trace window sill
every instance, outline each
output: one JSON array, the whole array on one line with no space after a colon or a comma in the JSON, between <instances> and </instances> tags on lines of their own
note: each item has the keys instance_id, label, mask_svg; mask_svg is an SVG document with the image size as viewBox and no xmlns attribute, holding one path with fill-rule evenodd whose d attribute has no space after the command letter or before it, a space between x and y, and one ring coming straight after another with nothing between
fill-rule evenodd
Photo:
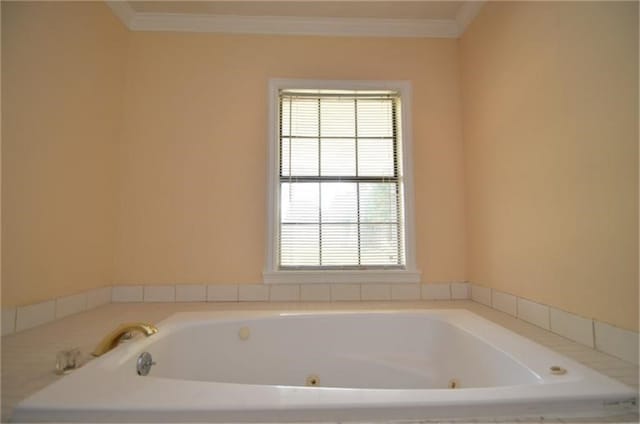
<instances>
[{"instance_id":1,"label":"window sill","mask_svg":"<svg viewBox=\"0 0 640 424\"><path fill-rule=\"evenodd\" d=\"M378 283L419 283L421 275L420 271L398 270L366 270L358 271L329 270L325 271L267 271L263 272L263 280L265 284L302 284L325 283L354 283L365 284L369 283L373 284Z\"/></svg>"}]
</instances>

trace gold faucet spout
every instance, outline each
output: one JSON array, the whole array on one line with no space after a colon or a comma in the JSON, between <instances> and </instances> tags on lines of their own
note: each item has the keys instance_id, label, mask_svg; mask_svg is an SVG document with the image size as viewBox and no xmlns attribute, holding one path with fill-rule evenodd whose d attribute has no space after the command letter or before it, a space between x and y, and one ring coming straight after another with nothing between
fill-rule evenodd
<instances>
[{"instance_id":1,"label":"gold faucet spout","mask_svg":"<svg viewBox=\"0 0 640 424\"><path fill-rule=\"evenodd\" d=\"M96 347L92 353L92 355L97 357L106 353L116 347L124 335L131 332L136 331L140 332L148 337L158 332L158 328L151 324L147 323L123 323L105 337Z\"/></svg>"}]
</instances>

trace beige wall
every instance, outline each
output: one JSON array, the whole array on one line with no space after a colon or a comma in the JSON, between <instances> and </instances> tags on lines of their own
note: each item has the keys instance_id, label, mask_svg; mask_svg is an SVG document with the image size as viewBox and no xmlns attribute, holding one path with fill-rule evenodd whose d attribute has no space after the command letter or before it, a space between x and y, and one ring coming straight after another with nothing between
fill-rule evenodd
<instances>
[{"instance_id":1,"label":"beige wall","mask_svg":"<svg viewBox=\"0 0 640 424\"><path fill-rule=\"evenodd\" d=\"M267 82L271 78L411 80L413 84L413 98L417 243L417 263L423 272L423 281L448 281L465 279L462 150L456 40L250 36L202 34L134 32L130 34L124 116L124 133L120 155L120 200L115 277L115 284L184 283L261 283L265 246L267 123Z\"/></svg>"},{"instance_id":2,"label":"beige wall","mask_svg":"<svg viewBox=\"0 0 640 424\"><path fill-rule=\"evenodd\" d=\"M491 2L486 5L460 41L467 206L469 279L474 282L633 330L638 326L638 3Z\"/></svg>"},{"instance_id":3,"label":"beige wall","mask_svg":"<svg viewBox=\"0 0 640 424\"><path fill-rule=\"evenodd\" d=\"M0 235L1 235L2 211L2 136L0 135ZM0 236L0 306L3 305L2 300L2 289L1 291L2 283L2 241ZM1 51L2 33L1 29L2 23L2 8L0 4L0 71L2 68L2 56ZM0 93L2 93L2 89L1 76L0 79ZM0 101L0 116L2 116L2 106ZM0 119L0 133L2 135L2 124Z\"/></svg>"},{"instance_id":4,"label":"beige wall","mask_svg":"<svg viewBox=\"0 0 640 424\"><path fill-rule=\"evenodd\" d=\"M108 284L112 281L115 222L115 197L114 164L122 110L123 64L127 32L104 3L2 3L2 245L2 306L24 305Z\"/></svg>"},{"instance_id":5,"label":"beige wall","mask_svg":"<svg viewBox=\"0 0 640 424\"><path fill-rule=\"evenodd\" d=\"M425 282L470 279L474 282L631 329L638 329L638 84L637 3L488 3L460 41L439 39L330 38L127 32L103 3L2 3L2 262L2 305L14 307L107 284L260 283L264 257L267 126L266 90L268 78L411 80L413 84L417 260Z\"/></svg>"}]
</instances>

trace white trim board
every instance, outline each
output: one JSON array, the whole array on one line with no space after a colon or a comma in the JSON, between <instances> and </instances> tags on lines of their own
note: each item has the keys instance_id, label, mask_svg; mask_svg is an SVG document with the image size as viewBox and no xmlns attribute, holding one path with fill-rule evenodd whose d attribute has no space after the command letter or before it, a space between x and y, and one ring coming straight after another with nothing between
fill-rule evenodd
<instances>
[{"instance_id":1,"label":"white trim board","mask_svg":"<svg viewBox=\"0 0 640 424\"><path fill-rule=\"evenodd\" d=\"M275 16L245 16L167 13L146 13L136 12L127 2L108 0L107 4L128 29L135 31L164 31L214 33L292 35L376 37L459 38L478 13L485 1L468 1L462 4L455 19L399 19L353 18L303 17Z\"/></svg>"}]
</instances>

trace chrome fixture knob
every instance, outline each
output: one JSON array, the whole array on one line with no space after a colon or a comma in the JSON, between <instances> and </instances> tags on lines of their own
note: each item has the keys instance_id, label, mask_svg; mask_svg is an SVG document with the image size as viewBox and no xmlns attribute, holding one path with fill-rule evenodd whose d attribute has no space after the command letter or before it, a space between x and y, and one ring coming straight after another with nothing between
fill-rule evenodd
<instances>
[{"instance_id":1,"label":"chrome fixture knob","mask_svg":"<svg viewBox=\"0 0 640 424\"><path fill-rule=\"evenodd\" d=\"M140 354L137 360L137 364L136 368L137 370L137 374L141 376L145 376L149 374L151 367L157 363L153 361L151 354L147 352L142 352L144 353Z\"/></svg>"}]
</instances>

